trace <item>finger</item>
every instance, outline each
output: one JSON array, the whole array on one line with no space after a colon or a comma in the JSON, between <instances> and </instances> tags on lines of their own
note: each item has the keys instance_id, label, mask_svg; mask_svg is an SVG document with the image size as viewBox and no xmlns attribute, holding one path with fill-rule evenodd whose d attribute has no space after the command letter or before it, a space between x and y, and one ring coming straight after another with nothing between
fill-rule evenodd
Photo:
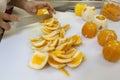
<instances>
[{"instance_id":1,"label":"finger","mask_svg":"<svg viewBox=\"0 0 120 80\"><path fill-rule=\"evenodd\" d=\"M52 14L51 10L47 7L46 8L48 11L51 16Z\"/></svg>"},{"instance_id":2,"label":"finger","mask_svg":"<svg viewBox=\"0 0 120 80\"><path fill-rule=\"evenodd\" d=\"M19 21L20 20L19 17L7 14L8 13L0 13L1 18L4 20L15 21Z\"/></svg>"},{"instance_id":3,"label":"finger","mask_svg":"<svg viewBox=\"0 0 120 80\"><path fill-rule=\"evenodd\" d=\"M9 30L11 28L10 24L0 19L0 26L6 30Z\"/></svg>"},{"instance_id":4,"label":"finger","mask_svg":"<svg viewBox=\"0 0 120 80\"><path fill-rule=\"evenodd\" d=\"M3 29L1 27L0 29L0 34L2 34L3 33Z\"/></svg>"},{"instance_id":5,"label":"finger","mask_svg":"<svg viewBox=\"0 0 120 80\"><path fill-rule=\"evenodd\" d=\"M48 7L50 12L54 13L55 15L56 12L52 5L50 3L46 2L45 2L44 6Z\"/></svg>"}]
</instances>

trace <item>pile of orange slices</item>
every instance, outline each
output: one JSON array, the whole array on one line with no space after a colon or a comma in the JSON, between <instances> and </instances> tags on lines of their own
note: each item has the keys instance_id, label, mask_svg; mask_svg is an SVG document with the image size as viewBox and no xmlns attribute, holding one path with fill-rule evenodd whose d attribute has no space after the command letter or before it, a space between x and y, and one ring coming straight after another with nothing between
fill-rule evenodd
<instances>
[{"instance_id":1,"label":"pile of orange slices","mask_svg":"<svg viewBox=\"0 0 120 80\"><path fill-rule=\"evenodd\" d=\"M34 69L40 69L44 68L44 67L47 63L51 66L60 70L61 71L63 71L65 66L67 66L71 68L74 68L79 66L81 62L83 62L85 58L84 57L83 53L75 48L73 47L78 46L82 44L82 41L80 37L81 36L75 35L65 38L65 34L66 32L70 27L70 25L68 24L64 25L66 26L61 26L57 19L55 18L51 18L46 20L45 20L41 22L41 24L43 27L42 29L43 35L40 36L40 38L31 38L30 41L32 45L32 49L34 54L33 55L31 60L30 61L29 66Z\"/></svg>"}]
</instances>

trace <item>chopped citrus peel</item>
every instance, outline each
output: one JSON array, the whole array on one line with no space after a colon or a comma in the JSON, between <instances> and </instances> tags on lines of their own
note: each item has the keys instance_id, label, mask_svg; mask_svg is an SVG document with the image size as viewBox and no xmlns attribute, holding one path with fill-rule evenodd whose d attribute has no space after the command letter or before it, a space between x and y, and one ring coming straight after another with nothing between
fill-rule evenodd
<instances>
[{"instance_id":1,"label":"chopped citrus peel","mask_svg":"<svg viewBox=\"0 0 120 80\"><path fill-rule=\"evenodd\" d=\"M54 60L52 56L49 56L48 62L50 66L51 66L58 69L60 68L64 68L62 67L66 66L66 64L57 62L58 61Z\"/></svg>"},{"instance_id":2,"label":"chopped citrus peel","mask_svg":"<svg viewBox=\"0 0 120 80\"><path fill-rule=\"evenodd\" d=\"M73 60L70 62L66 64L71 68L74 68L79 66L80 64L84 59L82 58L84 58L83 53L78 51L73 57Z\"/></svg>"},{"instance_id":3,"label":"chopped citrus peel","mask_svg":"<svg viewBox=\"0 0 120 80\"><path fill-rule=\"evenodd\" d=\"M37 53L36 51L32 57L32 60L30 61L29 66L30 67L34 69L42 69L46 64L48 60L48 53L44 53L40 52L37 51Z\"/></svg>"},{"instance_id":4,"label":"chopped citrus peel","mask_svg":"<svg viewBox=\"0 0 120 80\"><path fill-rule=\"evenodd\" d=\"M81 58L81 55L79 59L79 56L77 52L78 50L75 48L73 47L81 45L82 43L81 37L77 35L75 35L65 38L65 34L70 27L70 26L71 25L67 24L63 26L62 27L56 18L49 18L51 19L43 20L41 23L42 27L43 25L42 32L43 30L43 35L38 38L34 38L30 39L30 41L32 45L32 49L34 53L38 52L36 53L38 54L34 54L30 62L30 67L34 69L42 69L45 65L47 63L52 67L56 68L60 70L65 74L68 76L69 76L69 73L63 68L67 65L69 65L70 67L74 67L78 66L81 62L79 62L85 60L83 59L85 58ZM76 63L75 60L77 59L79 63L78 64L74 64ZM75 66L71 66L72 64ZM82 56L82 57L84 56L82 54ZM45 55L47 56L44 56ZM42 64L43 63L45 64Z\"/></svg>"},{"instance_id":5,"label":"chopped citrus peel","mask_svg":"<svg viewBox=\"0 0 120 80\"><path fill-rule=\"evenodd\" d=\"M64 68L60 68L59 71L60 71L66 75L66 76L70 76L69 72Z\"/></svg>"}]
</instances>

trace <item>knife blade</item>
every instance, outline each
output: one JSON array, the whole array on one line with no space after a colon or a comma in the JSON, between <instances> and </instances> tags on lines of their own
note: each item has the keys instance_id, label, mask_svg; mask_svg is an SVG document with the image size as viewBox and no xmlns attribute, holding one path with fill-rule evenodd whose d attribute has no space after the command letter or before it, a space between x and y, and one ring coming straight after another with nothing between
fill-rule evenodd
<instances>
[{"instance_id":1,"label":"knife blade","mask_svg":"<svg viewBox=\"0 0 120 80\"><path fill-rule=\"evenodd\" d=\"M36 15L27 17L22 17L19 22L15 22L15 26L16 28L20 28L34 23L41 22L39 21L44 20L52 17L53 16L48 14L44 14L42 15L38 15L40 16Z\"/></svg>"}]
</instances>

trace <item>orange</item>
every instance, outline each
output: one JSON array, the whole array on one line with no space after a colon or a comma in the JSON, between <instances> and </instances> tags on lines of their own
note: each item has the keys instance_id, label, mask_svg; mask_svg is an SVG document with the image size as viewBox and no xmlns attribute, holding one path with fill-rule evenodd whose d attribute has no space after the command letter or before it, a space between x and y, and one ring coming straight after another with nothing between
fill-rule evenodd
<instances>
[{"instance_id":1,"label":"orange","mask_svg":"<svg viewBox=\"0 0 120 80\"><path fill-rule=\"evenodd\" d=\"M48 10L45 8L41 8L43 9L38 9L37 14L37 15L48 14L49 14Z\"/></svg>"},{"instance_id":2,"label":"orange","mask_svg":"<svg viewBox=\"0 0 120 80\"><path fill-rule=\"evenodd\" d=\"M115 32L112 30L103 30L99 32L97 39L98 39L98 43L102 46L106 45L104 44L111 40L117 40L117 36Z\"/></svg>"},{"instance_id":3,"label":"orange","mask_svg":"<svg viewBox=\"0 0 120 80\"><path fill-rule=\"evenodd\" d=\"M87 6L84 4L77 4L76 3L75 7L74 11L75 9L75 14L78 16L82 16L82 12L86 9Z\"/></svg>"},{"instance_id":4,"label":"orange","mask_svg":"<svg viewBox=\"0 0 120 80\"><path fill-rule=\"evenodd\" d=\"M103 49L103 55L105 59L111 62L117 62L120 58L120 41L115 40L111 40L113 41L108 41L110 42L106 43Z\"/></svg>"},{"instance_id":5,"label":"orange","mask_svg":"<svg viewBox=\"0 0 120 80\"><path fill-rule=\"evenodd\" d=\"M98 29L97 31L98 26L93 22L86 22L83 27L82 30L82 32L83 36L88 38L92 38L96 36Z\"/></svg>"}]
</instances>

